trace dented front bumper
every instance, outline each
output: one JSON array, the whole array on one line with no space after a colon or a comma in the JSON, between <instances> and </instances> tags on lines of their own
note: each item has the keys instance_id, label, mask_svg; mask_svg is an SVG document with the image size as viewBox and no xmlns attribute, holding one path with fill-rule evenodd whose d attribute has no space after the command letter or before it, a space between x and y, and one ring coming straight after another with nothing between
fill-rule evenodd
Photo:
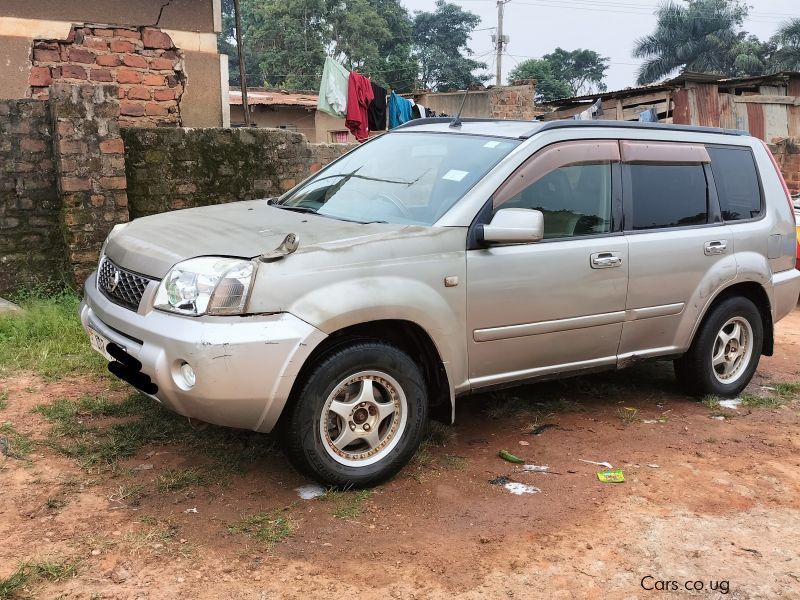
<instances>
[{"instance_id":1,"label":"dented front bumper","mask_svg":"<svg viewBox=\"0 0 800 600\"><path fill-rule=\"evenodd\" d=\"M327 335L289 313L263 315L184 317L146 308L135 312L113 303L97 291L94 273L86 283L84 298L79 309L81 321L88 333L90 327L141 364L141 372L154 383L158 390L150 396L177 413L219 425L269 432L278 420L300 369L312 351ZM181 366L187 362L195 373L195 383L190 388L181 373Z\"/></svg>"}]
</instances>

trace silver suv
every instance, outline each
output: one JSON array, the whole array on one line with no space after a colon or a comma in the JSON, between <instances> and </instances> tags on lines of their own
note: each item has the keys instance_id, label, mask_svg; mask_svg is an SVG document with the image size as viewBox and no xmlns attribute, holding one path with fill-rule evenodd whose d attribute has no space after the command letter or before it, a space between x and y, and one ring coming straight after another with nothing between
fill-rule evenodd
<instances>
[{"instance_id":1,"label":"silver suv","mask_svg":"<svg viewBox=\"0 0 800 600\"><path fill-rule=\"evenodd\" d=\"M368 486L393 475L411 458L431 416L453 420L457 396L545 377L624 367L645 359L673 359L678 379L696 394L736 395L748 384L762 354L772 354L774 324L794 308L800 291L794 214L787 189L767 147L757 139L735 131L617 122L533 122L421 119L365 143L277 199L230 203L151 216L115 227L104 246L97 273L87 281L80 316L94 348L108 358L110 371L177 413L216 424L265 432L277 429L295 466L326 484Z\"/></svg>"}]
</instances>

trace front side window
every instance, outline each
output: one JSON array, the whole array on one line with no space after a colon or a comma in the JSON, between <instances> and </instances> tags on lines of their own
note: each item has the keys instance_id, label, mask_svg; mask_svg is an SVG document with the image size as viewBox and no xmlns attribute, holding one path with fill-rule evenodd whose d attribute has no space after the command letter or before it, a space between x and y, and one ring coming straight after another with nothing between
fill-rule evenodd
<instances>
[{"instance_id":1,"label":"front side window","mask_svg":"<svg viewBox=\"0 0 800 600\"><path fill-rule=\"evenodd\" d=\"M322 171L277 203L278 207L313 212L334 218L362 222L382 222L402 224L432 225L492 168L519 144L519 140L450 133L395 132L383 135L352 151Z\"/></svg>"},{"instance_id":2,"label":"front side window","mask_svg":"<svg viewBox=\"0 0 800 600\"><path fill-rule=\"evenodd\" d=\"M632 202L633 222L632 229L637 230L679 227L703 224L708 223L708 203L707 184L703 165L656 164L629 164Z\"/></svg>"},{"instance_id":3,"label":"front side window","mask_svg":"<svg viewBox=\"0 0 800 600\"><path fill-rule=\"evenodd\" d=\"M718 195L723 219L727 221L747 220L758 217L761 212L761 194L758 176L752 152L749 148L725 148L708 146L707 150L711 158L711 166Z\"/></svg>"},{"instance_id":4,"label":"front side window","mask_svg":"<svg viewBox=\"0 0 800 600\"><path fill-rule=\"evenodd\" d=\"M607 233L612 231L612 165L619 161L619 149L616 141L577 141L554 144L538 152L515 172L498 190L493 199L494 211L504 208L522 208L540 210L544 217L544 239L553 239Z\"/></svg>"}]
</instances>

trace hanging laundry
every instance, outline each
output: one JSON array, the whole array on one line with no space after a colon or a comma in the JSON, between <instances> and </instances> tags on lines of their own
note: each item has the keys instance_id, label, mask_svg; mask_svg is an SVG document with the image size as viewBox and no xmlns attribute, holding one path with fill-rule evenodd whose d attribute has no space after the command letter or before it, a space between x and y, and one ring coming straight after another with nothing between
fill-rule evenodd
<instances>
[{"instance_id":1,"label":"hanging laundry","mask_svg":"<svg viewBox=\"0 0 800 600\"><path fill-rule=\"evenodd\" d=\"M412 112L412 104L409 100L397 95L393 90L390 95L388 110L389 128L391 129L400 125L412 119L411 110Z\"/></svg>"},{"instance_id":2,"label":"hanging laundry","mask_svg":"<svg viewBox=\"0 0 800 600\"><path fill-rule=\"evenodd\" d=\"M589 108L574 116L573 119L578 120L592 120L597 119L605 113L602 106L602 99L599 98L596 102L592 104Z\"/></svg>"},{"instance_id":3,"label":"hanging laundry","mask_svg":"<svg viewBox=\"0 0 800 600\"><path fill-rule=\"evenodd\" d=\"M412 119L417 119L422 118L421 110L420 109L420 105L416 104L412 104L411 116L412 114Z\"/></svg>"},{"instance_id":4,"label":"hanging laundry","mask_svg":"<svg viewBox=\"0 0 800 600\"><path fill-rule=\"evenodd\" d=\"M365 141L368 137L368 106L374 99L371 81L367 78L359 73L351 72L349 77L348 88L348 97L345 126L351 131L358 141Z\"/></svg>"},{"instance_id":5,"label":"hanging laundry","mask_svg":"<svg viewBox=\"0 0 800 600\"><path fill-rule=\"evenodd\" d=\"M387 101L386 103L387 90L371 81L371 85L374 98L368 107L368 126L370 131L382 131L386 130L387 118Z\"/></svg>"},{"instance_id":6,"label":"hanging laundry","mask_svg":"<svg viewBox=\"0 0 800 600\"><path fill-rule=\"evenodd\" d=\"M638 121L641 122L659 122L658 113L656 107L652 107L647 110L640 113Z\"/></svg>"},{"instance_id":7,"label":"hanging laundry","mask_svg":"<svg viewBox=\"0 0 800 600\"><path fill-rule=\"evenodd\" d=\"M318 100L317 109L330 115L339 118L344 118L347 111L347 107L349 72L340 64L329 57L326 57L324 64Z\"/></svg>"}]
</instances>

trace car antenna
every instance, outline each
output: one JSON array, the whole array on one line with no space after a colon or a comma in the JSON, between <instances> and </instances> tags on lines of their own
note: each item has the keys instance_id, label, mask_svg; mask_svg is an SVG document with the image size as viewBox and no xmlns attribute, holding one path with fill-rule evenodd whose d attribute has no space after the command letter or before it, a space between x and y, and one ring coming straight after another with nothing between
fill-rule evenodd
<instances>
[{"instance_id":1,"label":"car antenna","mask_svg":"<svg viewBox=\"0 0 800 600\"><path fill-rule=\"evenodd\" d=\"M457 114L450 123L449 126L451 128L460 128L462 123L461 119L461 115L467 96L469 92L469 86L466 88Z\"/></svg>"}]
</instances>

